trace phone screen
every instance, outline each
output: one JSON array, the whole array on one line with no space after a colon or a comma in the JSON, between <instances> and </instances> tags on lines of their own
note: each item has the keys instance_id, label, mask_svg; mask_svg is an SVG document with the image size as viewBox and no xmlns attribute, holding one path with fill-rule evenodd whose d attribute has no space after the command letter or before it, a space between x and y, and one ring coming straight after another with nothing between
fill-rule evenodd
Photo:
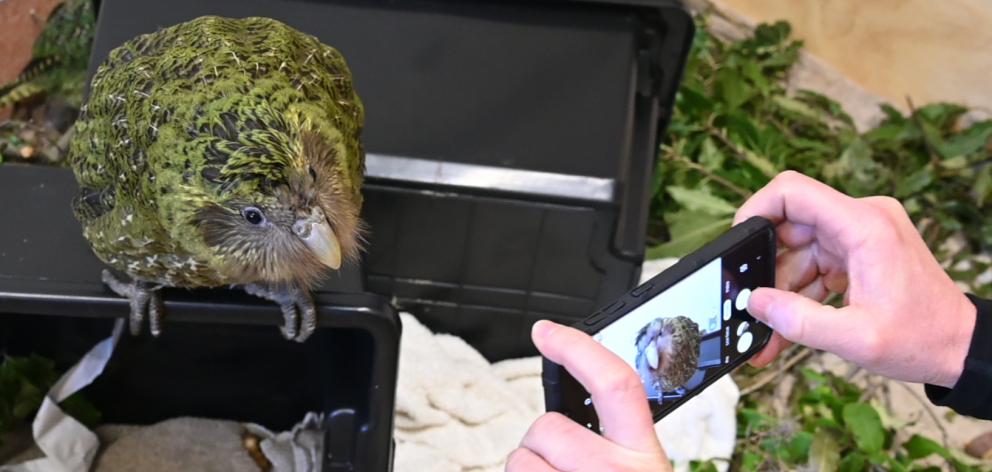
<instances>
[{"instance_id":1,"label":"phone screen","mask_svg":"<svg viewBox=\"0 0 992 472\"><path fill-rule=\"evenodd\" d=\"M725 374L761 349L770 337L771 329L751 318L746 310L749 296L756 287L774 285L774 271L773 232L758 232L714 259L704 262L694 271L664 290L644 292L635 307L621 317L592 334L593 338L618 355L637 372L640 377L656 420L716 379ZM575 420L591 428L598 428L591 398L574 379L566 375L562 401ZM637 297L638 289L630 293Z\"/></svg>"}]
</instances>

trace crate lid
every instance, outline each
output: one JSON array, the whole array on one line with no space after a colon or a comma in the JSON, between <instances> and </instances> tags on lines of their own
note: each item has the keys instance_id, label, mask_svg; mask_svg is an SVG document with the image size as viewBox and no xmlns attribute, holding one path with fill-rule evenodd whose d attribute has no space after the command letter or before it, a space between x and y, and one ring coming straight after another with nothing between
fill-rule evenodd
<instances>
[{"instance_id":1,"label":"crate lid","mask_svg":"<svg viewBox=\"0 0 992 472\"><path fill-rule=\"evenodd\" d=\"M92 59L92 71L114 47L135 36L207 14L237 17L272 16L314 36L342 51L354 73L356 87L367 109L363 140L369 154L616 180L623 180L635 126L644 119L667 119L692 31L692 20L674 1L636 1L454 2L438 0L371 2L281 0L155 1L103 0ZM632 103L638 93L655 96L661 113L635 116Z\"/></svg>"}]
</instances>

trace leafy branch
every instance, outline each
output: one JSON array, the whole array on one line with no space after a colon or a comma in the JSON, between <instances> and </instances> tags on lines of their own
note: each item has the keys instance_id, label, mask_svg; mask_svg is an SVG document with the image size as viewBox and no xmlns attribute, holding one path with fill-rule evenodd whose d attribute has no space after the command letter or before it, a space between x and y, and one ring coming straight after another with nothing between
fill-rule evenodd
<instances>
[{"instance_id":1,"label":"leafy branch","mask_svg":"<svg viewBox=\"0 0 992 472\"><path fill-rule=\"evenodd\" d=\"M917 108L911 101L909 116L887 105L880 106L885 117L875 129L860 133L840 103L808 90L789 94L784 80L797 59L802 43L789 39L790 26L783 22L758 27L751 38L728 44L708 35L704 26L698 29L667 137L660 151L652 208L653 219L666 223L652 225L650 257L681 256L729 227L731 211L780 171L794 169L818 179L852 196L891 195L900 199L935 254L964 287L980 295L992 296L992 259L987 256L992 245L992 228L985 224L992 196L992 120L963 125L961 119L967 110L954 104L931 104Z\"/></svg>"},{"instance_id":2,"label":"leafy branch","mask_svg":"<svg viewBox=\"0 0 992 472\"><path fill-rule=\"evenodd\" d=\"M926 241L956 281L980 295L992 296L992 227L986 223L992 194L992 121L962 124L965 108L950 104L933 104L917 107L910 102L908 116L886 104L880 108L885 117L876 128L860 133L839 102L810 91L788 92L785 83L789 70L796 63L802 43L790 39L789 24L759 25L751 38L727 44L707 34L705 24L699 25L665 143L660 149L652 203L652 221L648 257L681 256L728 229L736 208L780 171L793 168L853 196L890 195L900 199ZM886 410L879 403L881 381L863 388L842 377L809 368L814 351L799 348L762 373L746 367L735 375L744 388L738 416L738 443L729 469L749 471L762 470L979 470L959 453L948 448L945 430L931 409L925 409L941 430L943 444L923 436L906 437L895 427L882 421ZM717 470L711 461L691 463L693 471Z\"/></svg>"},{"instance_id":3,"label":"leafy branch","mask_svg":"<svg viewBox=\"0 0 992 472\"><path fill-rule=\"evenodd\" d=\"M0 434L10 432L27 423L39 409L46 394L59 377L52 360L36 355L25 357L4 356L0 365ZM101 415L93 405L77 393L64 400L61 405L65 411L83 423L92 426L100 421Z\"/></svg>"}]
</instances>

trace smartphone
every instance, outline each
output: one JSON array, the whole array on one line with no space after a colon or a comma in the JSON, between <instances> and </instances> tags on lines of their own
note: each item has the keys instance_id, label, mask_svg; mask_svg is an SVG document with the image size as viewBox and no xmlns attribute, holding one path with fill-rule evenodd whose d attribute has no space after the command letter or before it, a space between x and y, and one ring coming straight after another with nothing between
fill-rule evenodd
<instances>
[{"instance_id":1,"label":"smartphone","mask_svg":"<svg viewBox=\"0 0 992 472\"><path fill-rule=\"evenodd\" d=\"M773 224L764 218L755 217L733 227L729 231L574 326L592 337L627 362L641 378L655 422L760 351L770 339L771 329L750 316L746 309L750 293L757 287L775 287L776 237ZM597 433L601 431L590 395L563 367L544 358L543 376L546 410L560 412Z\"/></svg>"}]
</instances>

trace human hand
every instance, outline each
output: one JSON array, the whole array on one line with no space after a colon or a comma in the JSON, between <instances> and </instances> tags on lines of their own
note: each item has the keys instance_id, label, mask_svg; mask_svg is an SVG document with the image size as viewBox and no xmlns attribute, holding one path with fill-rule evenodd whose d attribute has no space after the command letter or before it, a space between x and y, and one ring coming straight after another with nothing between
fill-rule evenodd
<instances>
[{"instance_id":1,"label":"human hand","mask_svg":"<svg viewBox=\"0 0 992 472\"><path fill-rule=\"evenodd\" d=\"M900 380L953 387L962 372L975 324L976 309L939 265L897 199L886 197L852 198L802 174L789 171L779 175L746 202L736 213L735 224L753 216L763 216L775 223L780 246L776 274L776 289L766 288L755 290L749 300L748 311L776 331L766 348L750 361L757 366L766 365L791 342L831 352L870 371ZM844 295L844 307L837 309L821 303L832 292Z\"/></svg>"},{"instance_id":2,"label":"human hand","mask_svg":"<svg viewBox=\"0 0 992 472\"><path fill-rule=\"evenodd\" d=\"M506 467L506 472L597 471L671 471L672 467L659 442L654 429L654 422L640 378L624 361L584 333L574 329L547 321L539 321L533 327L532 338L537 348L547 358L565 367L572 376L582 384L591 395L604 432L601 436L556 412L546 413L536 420L525 435L519 447L509 455Z\"/></svg>"}]
</instances>

